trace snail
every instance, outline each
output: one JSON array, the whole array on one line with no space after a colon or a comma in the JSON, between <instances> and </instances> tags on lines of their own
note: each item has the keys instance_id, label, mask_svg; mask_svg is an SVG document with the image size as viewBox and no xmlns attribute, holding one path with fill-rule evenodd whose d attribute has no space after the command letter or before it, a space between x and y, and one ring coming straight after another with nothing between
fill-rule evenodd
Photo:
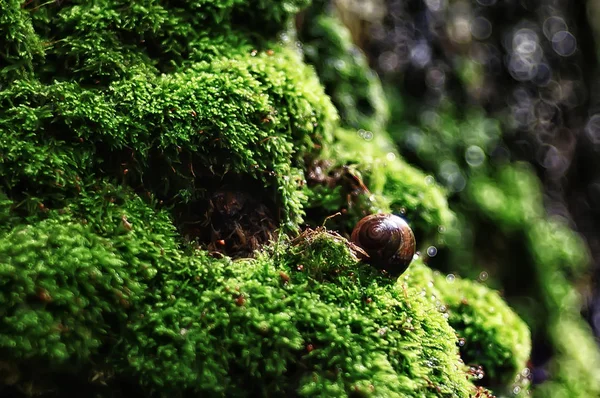
<instances>
[{"instance_id":1,"label":"snail","mask_svg":"<svg viewBox=\"0 0 600 398\"><path fill-rule=\"evenodd\" d=\"M385 271L392 276L398 276L404 272L408 267L414 256L416 247L416 242L413 232L407 223L400 217L390 214L374 214L365 217L358 222L351 235L351 241L356 245L363 249L369 256L368 261L377 268Z\"/></svg>"}]
</instances>

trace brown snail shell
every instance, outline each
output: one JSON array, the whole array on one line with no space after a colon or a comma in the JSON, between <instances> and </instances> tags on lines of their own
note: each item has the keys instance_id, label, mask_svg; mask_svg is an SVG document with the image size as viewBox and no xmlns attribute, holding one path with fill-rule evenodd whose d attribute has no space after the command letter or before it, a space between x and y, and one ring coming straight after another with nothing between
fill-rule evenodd
<instances>
[{"instance_id":1,"label":"brown snail shell","mask_svg":"<svg viewBox=\"0 0 600 398\"><path fill-rule=\"evenodd\" d=\"M392 276L397 276L403 273L408 267L413 258L416 248L416 242L413 232L407 223L400 217L390 214L374 214L365 217L358 222L351 235L351 241L365 251L369 256L368 262L377 268L385 271Z\"/></svg>"}]
</instances>

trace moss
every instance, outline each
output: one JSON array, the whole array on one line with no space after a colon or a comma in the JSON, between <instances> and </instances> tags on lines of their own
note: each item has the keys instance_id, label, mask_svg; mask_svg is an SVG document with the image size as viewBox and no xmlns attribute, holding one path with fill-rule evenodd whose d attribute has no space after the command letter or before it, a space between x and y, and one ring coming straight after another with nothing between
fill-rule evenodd
<instances>
[{"instance_id":1,"label":"moss","mask_svg":"<svg viewBox=\"0 0 600 398\"><path fill-rule=\"evenodd\" d=\"M504 228L511 230L519 229L523 224L532 224L544 216L539 180L527 168L523 163L519 165L503 167L492 176L479 175L474 177L467 193L480 208L483 214ZM522 200L510 200L511 197Z\"/></svg>"},{"instance_id":2,"label":"moss","mask_svg":"<svg viewBox=\"0 0 600 398\"><path fill-rule=\"evenodd\" d=\"M436 107L416 107L414 103L406 100L392 85L386 85L388 89L386 93L395 106L391 116L389 130L394 142L399 145L401 153L414 163L431 172L442 185L451 193L461 193L471 176L486 173L497 164L504 162L508 153L501 140L502 129L499 120L488 117L482 109L471 107L462 107L444 100Z\"/></svg>"},{"instance_id":3,"label":"moss","mask_svg":"<svg viewBox=\"0 0 600 398\"><path fill-rule=\"evenodd\" d=\"M306 62L314 66L325 89L339 112L343 125L348 128L363 129L370 131L383 131L387 125L388 110L381 84L375 73L370 69L366 57L358 47L354 45L349 31L336 16L318 13L320 7L316 5L306 13L306 17L303 21L299 36Z\"/></svg>"},{"instance_id":4,"label":"moss","mask_svg":"<svg viewBox=\"0 0 600 398\"><path fill-rule=\"evenodd\" d=\"M344 241L323 231L293 245L274 246L271 254L240 261L210 259L204 251L188 256L176 248L173 231L164 212L157 213L131 195L122 205L104 201L103 195L91 194L88 199L98 206L85 225L71 215L52 214L49 219L28 226L18 227L3 236L0 253L10 261L2 264L3 280L12 282L2 288L2 350L20 366L17 385L28 384L27 375L60 377L84 367L95 375L102 371L111 376L101 381L117 389L120 377L162 396L189 393L224 394L235 396L296 392L300 395L362 393L372 396L466 396L473 387L465 379L456 346L456 337L441 314L431 311L431 304L419 296L417 289L400 287L353 259ZM160 217L149 222L148 212ZM130 224L124 228L123 213Z\"/></svg>"},{"instance_id":5,"label":"moss","mask_svg":"<svg viewBox=\"0 0 600 398\"><path fill-rule=\"evenodd\" d=\"M527 375L522 373L526 368L531 349L531 339L528 327L504 301L498 293L479 283L461 278L451 274L445 275L433 271L418 260L411 265L406 275L399 279L409 285L416 285L421 289L420 294L433 302L438 311L444 314L459 337L460 354L464 362L476 370L481 366L484 373L474 372L477 383L492 389L495 393L504 393L525 392L529 382Z\"/></svg>"},{"instance_id":6,"label":"moss","mask_svg":"<svg viewBox=\"0 0 600 398\"><path fill-rule=\"evenodd\" d=\"M536 393L540 396L555 398L572 397L576 396L581 397L598 395L600 388L600 378L595 370L600 363L597 353L597 343L591 336L591 331L588 324L572 312L564 315L551 319L548 325L556 354L548 370L552 373L552 378L538 387Z\"/></svg>"},{"instance_id":7,"label":"moss","mask_svg":"<svg viewBox=\"0 0 600 398\"><path fill-rule=\"evenodd\" d=\"M0 175L0 309L1 393L61 395L76 393L92 396L166 396L357 395L391 397L464 397L476 391L459 356L455 332L430 300L421 296L424 281L409 285L395 283L354 258L345 238L319 228L289 242L283 234L278 241L263 245L253 258L235 259L210 251L198 236L188 237L183 225L199 225L205 239L217 233L210 218L222 191L245 191L284 233L298 229L310 195L316 208L336 204L335 190L304 191L300 188L315 159L331 159L364 200L359 210L389 210L405 214L427 242L453 219L442 190L400 158L382 129L386 116L377 81L360 55L343 56L350 48L347 34L334 19L320 19L315 34L330 39L337 58L349 66L342 85L330 84L346 126L361 126L360 134L339 128L337 113L312 69L304 65L297 50L273 40L307 0L145 2L95 1L6 3L9 11L0 18L0 29L12 32L1 56L11 65L2 74L12 84L0 87ZM353 84L360 86L357 114L351 108L348 93Z\"/></svg>"},{"instance_id":8,"label":"moss","mask_svg":"<svg viewBox=\"0 0 600 398\"><path fill-rule=\"evenodd\" d=\"M42 81L49 82L57 78L74 81L80 81L90 85L109 84L112 80L130 76L142 67L150 71L174 71L185 62L206 60L211 56L220 56L232 53L232 48L243 47L246 53L252 48L246 39L241 39L240 31L246 31L245 36L254 39L254 46L259 45L286 27L290 18L301 9L308 5L308 0L267 1L263 0L245 1L234 0L217 2L204 0L187 2L147 0L133 3L120 0L46 2L34 0L23 4L19 2L4 2L3 7L6 11L4 26L10 34L11 46L5 50L7 57L24 56L21 60L31 63L32 53L39 53L43 41L47 63L37 63L37 71ZM18 67L17 63L10 68Z\"/></svg>"},{"instance_id":9,"label":"moss","mask_svg":"<svg viewBox=\"0 0 600 398\"><path fill-rule=\"evenodd\" d=\"M445 101L435 108L416 109L411 102L403 101L393 109L391 130L394 141L400 145L403 154L413 162L431 172L453 195L450 200L458 221L445 233L445 249L440 244L437 257L431 260L431 265L447 272L459 272L463 277L476 278L484 271L489 275L488 285L504 289L506 298L530 327L535 345L554 356L548 365L536 361L533 365L541 372L548 371L548 387L541 387L539 394L544 395L556 390L556 396L598 396L598 379L588 370L596 368L600 357L595 349L580 351L578 346L565 344L567 332L580 337L582 346L592 347L594 339L589 327L580 319L581 297L574 287L585 278L584 272L589 266L589 255L581 238L560 221L549 219L544 209L540 183L533 170L519 162L509 162L507 149L502 145L500 124L495 120L485 117L482 111L468 108L461 114Z\"/></svg>"},{"instance_id":10,"label":"moss","mask_svg":"<svg viewBox=\"0 0 600 398\"><path fill-rule=\"evenodd\" d=\"M527 325L511 310L497 293L475 282L458 278L448 278L439 274L435 279L435 285L440 291L443 300L446 304L450 315L449 322L465 341L461 349L461 356L466 363L479 365L484 368L486 381L485 385L496 391L509 388L514 391L515 379L520 381L521 372L526 369L531 350L531 337Z\"/></svg>"},{"instance_id":11,"label":"moss","mask_svg":"<svg viewBox=\"0 0 600 398\"><path fill-rule=\"evenodd\" d=\"M3 32L3 37L4 43L0 50L0 59L2 66L0 70L0 84L25 76L33 72L33 61L41 57L43 53L43 48L40 38L35 35L32 24L26 13L21 7L22 2L17 0L2 0L0 3L0 32Z\"/></svg>"},{"instance_id":12,"label":"moss","mask_svg":"<svg viewBox=\"0 0 600 398\"><path fill-rule=\"evenodd\" d=\"M128 319L148 289L159 268L166 273L170 262L161 255L173 248L174 227L166 212L154 212L143 201L124 190L107 185L97 192L83 191L80 203L58 211L48 210L44 215L45 219L17 226L2 235L0 251L2 279L0 294L2 313L0 345L5 359L11 364L9 374L3 374L3 384L14 385L25 395L48 394L63 385L69 390L74 383L92 392L95 379L101 386L105 378L99 376L114 373L106 361L111 347L125 329ZM108 200L107 195L112 195L120 200ZM89 211L83 209L90 204Z\"/></svg>"},{"instance_id":13,"label":"moss","mask_svg":"<svg viewBox=\"0 0 600 398\"><path fill-rule=\"evenodd\" d=\"M323 94L316 78L306 69L297 67L298 57L291 51L277 47L273 56L264 53L194 65L184 72L154 77L141 71L132 78L114 82L106 90L88 89L76 83L57 83L45 85L29 80L20 81L0 93L0 102L6 110L0 124L7 134L1 144L0 151L5 154L1 168L9 193L21 184L54 199L66 194L72 195L80 177L91 174L109 176L141 189L152 191L173 204L202 199L204 183L226 177L248 178L268 186L278 186L272 197L281 206L292 228L301 215L301 193L296 190L297 180L302 178L302 158L331 139L331 130L336 117L334 109Z\"/></svg>"},{"instance_id":14,"label":"moss","mask_svg":"<svg viewBox=\"0 0 600 398\"><path fill-rule=\"evenodd\" d=\"M594 373L590 371L600 364L600 356L595 349L580 349L585 346L593 347L595 343L589 327L580 317L581 297L572 284L581 277L589 262L589 255L580 237L559 221L545 219L541 206L538 184L531 170L522 163L501 168L494 179L479 178L469 192L474 202L486 217L492 220L510 236L518 236L518 244L525 247L524 254L534 268L536 305L531 310L525 307L523 313L531 327L534 336L548 340L555 351L550 364L551 381L540 389L540 394L551 396L593 396L600 392L600 382ZM492 200L493 192L501 192L502 201ZM578 344L566 344L576 335Z\"/></svg>"},{"instance_id":15,"label":"moss","mask_svg":"<svg viewBox=\"0 0 600 398\"><path fill-rule=\"evenodd\" d=\"M454 223L454 214L449 210L444 190L437 185L434 181L421 171L409 165L398 154L385 131L363 135L359 132L339 128L335 132L335 142L322 156L326 158L335 154L336 161L342 164L351 165L363 180L373 196L372 200L377 209L387 210L399 214L408 219L421 241L433 241L437 239L441 227L446 227Z\"/></svg>"}]
</instances>

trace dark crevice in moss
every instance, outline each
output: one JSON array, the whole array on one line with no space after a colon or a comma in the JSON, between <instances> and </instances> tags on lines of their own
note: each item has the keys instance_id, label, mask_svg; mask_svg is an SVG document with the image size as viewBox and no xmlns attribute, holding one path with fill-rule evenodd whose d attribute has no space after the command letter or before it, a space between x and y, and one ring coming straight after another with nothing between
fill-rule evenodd
<instances>
[{"instance_id":1,"label":"dark crevice in moss","mask_svg":"<svg viewBox=\"0 0 600 398\"><path fill-rule=\"evenodd\" d=\"M205 179L197 181L206 193L203 199L176 206L173 210L176 224L184 237L195 242L212 253L219 253L227 255L233 258L250 256L263 245L276 239L278 234L277 230L280 222L278 207L273 197L264 196L267 191L256 181L238 176L229 176L225 179Z\"/></svg>"}]
</instances>

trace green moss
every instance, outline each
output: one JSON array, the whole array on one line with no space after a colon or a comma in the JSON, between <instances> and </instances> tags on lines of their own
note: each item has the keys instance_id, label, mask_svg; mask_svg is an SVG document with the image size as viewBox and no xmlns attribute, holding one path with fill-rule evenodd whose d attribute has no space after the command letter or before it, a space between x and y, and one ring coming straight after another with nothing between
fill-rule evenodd
<instances>
[{"instance_id":1,"label":"green moss","mask_svg":"<svg viewBox=\"0 0 600 398\"><path fill-rule=\"evenodd\" d=\"M597 396L600 390L600 377L595 370L600 366L600 362L597 352L597 344L587 323L573 313L564 311L568 313L551 320L548 326L553 342L556 354L549 369L553 377L537 388L535 393L539 396L556 398Z\"/></svg>"},{"instance_id":2,"label":"green moss","mask_svg":"<svg viewBox=\"0 0 600 398\"><path fill-rule=\"evenodd\" d=\"M202 219L218 189L247 189L272 211L282 232L296 230L310 199L316 207L331 208L342 200L335 190L302 191L305 174L315 159L335 159L334 167L348 166L346 178L362 188L360 211L392 211L404 214L426 242L453 219L441 189L400 158L382 129L387 117L378 82L368 69L363 56L352 52L348 34L334 18L320 17L312 34L330 44L332 58L319 67L347 126L363 128L357 133L339 128L337 113L312 69L303 64L297 50L274 42L275 34L288 26L290 19L307 1L141 1L102 0L98 1L3 3L0 28L10 33L0 55L7 64L1 77L12 84L0 87L0 308L0 391L8 384L25 395L78 393L91 396L173 396L356 395L391 397L464 397L475 391L459 355L455 332L430 300L421 296L425 281L412 284L395 283L354 258L345 239L321 229L305 233L290 242L285 237L261 248L254 258L236 260L205 251L181 235L182 218ZM343 60L342 85L333 81ZM327 49L307 42L319 54Z\"/></svg>"},{"instance_id":3,"label":"green moss","mask_svg":"<svg viewBox=\"0 0 600 398\"><path fill-rule=\"evenodd\" d=\"M387 125L388 109L380 82L376 75L369 67L367 59L360 49L353 44L350 32L335 16L326 15L318 13L319 6L315 6L315 10L308 11L299 35L306 61L314 66L325 89L339 112L343 125L350 128L363 129L373 131L383 131Z\"/></svg>"},{"instance_id":4,"label":"green moss","mask_svg":"<svg viewBox=\"0 0 600 398\"><path fill-rule=\"evenodd\" d=\"M297 65L299 61L294 52L277 47L273 56L264 53L194 65L184 72L154 77L141 71L132 78L114 82L106 90L88 89L74 83L55 83L47 86L35 81L23 80L0 92L0 103L6 111L0 121L5 137L0 144L5 159L0 166L9 193L22 184L40 194L58 199L60 195L73 195L79 177L90 174L105 175L158 194L161 198L186 203L199 198L206 192L201 178L216 180L224 177L249 178L268 186L277 186L273 199L281 205L287 220L297 223L301 214L301 192L296 189L304 156L330 140L332 127L336 117L335 111L323 93L316 78L308 70Z\"/></svg>"},{"instance_id":5,"label":"green moss","mask_svg":"<svg viewBox=\"0 0 600 398\"><path fill-rule=\"evenodd\" d=\"M522 163L501 168L491 176L481 175L473 176L467 192L473 202L477 204L481 212L503 228L514 230L519 228L524 224L531 224L544 217L540 185L539 181L531 170ZM516 197L520 200L510 200Z\"/></svg>"},{"instance_id":6,"label":"green moss","mask_svg":"<svg viewBox=\"0 0 600 398\"><path fill-rule=\"evenodd\" d=\"M399 156L387 134L383 132L373 133L367 136L355 131L340 129L335 131L335 142L323 156L335 153L337 162L352 165L358 171L368 187L380 209L387 210L400 214L408 219L417 233L424 241L433 240L438 234L440 227L446 227L454 223L454 214L449 210L444 190L437 185L434 181L421 171L411 166Z\"/></svg>"},{"instance_id":7,"label":"green moss","mask_svg":"<svg viewBox=\"0 0 600 398\"><path fill-rule=\"evenodd\" d=\"M105 383L116 388L122 377L162 396L198 393L243 396L284 393L339 395L358 391L370 396L466 396L473 387L466 381L458 355L455 335L444 319L415 289L398 286L353 259L344 241L323 231L289 245L274 246L271 254L234 262L211 259L204 251L186 255L178 249L165 212L156 212L135 197L116 189L113 194L128 197L122 204L103 200L105 191L86 195L87 204L96 204L96 212L87 215L85 226L75 218L76 207L63 216L53 213L48 220L15 229L4 235L0 249L3 275L2 304L2 349L19 367L17 385L26 385L31 371L39 377L62 377L81 368L97 373L111 369ZM130 226L124 227L123 214Z\"/></svg>"},{"instance_id":8,"label":"green moss","mask_svg":"<svg viewBox=\"0 0 600 398\"><path fill-rule=\"evenodd\" d=\"M499 121L486 116L483 110L469 107L465 108L443 101L436 108L417 108L414 103L406 100L396 91L393 85L387 85L390 101L394 100L395 108L391 115L389 130L394 142L400 146L400 152L424 169L430 171L443 186L451 193L461 193L472 176L486 173L498 163L502 161L502 151L506 151L501 142L501 125Z\"/></svg>"},{"instance_id":9,"label":"green moss","mask_svg":"<svg viewBox=\"0 0 600 398\"><path fill-rule=\"evenodd\" d=\"M529 310L525 307L523 313L531 327L533 334L548 340L555 351L551 364L551 381L539 391L550 396L595 396L600 392L600 382L593 371L600 363L600 355L596 349L584 349L580 347L594 347L595 341L589 327L580 317L581 297L572 284L581 277L589 262L589 254L581 238L561 222L544 219L537 180L527 166L517 164L501 168L494 179L478 178L469 191L473 201L485 216L517 240L516 245L524 246L524 254L533 267L534 283L537 288L533 293L538 301L533 309ZM495 191L501 194L502 202L490 199ZM577 336L578 343L568 343L574 341L572 336Z\"/></svg>"},{"instance_id":10,"label":"green moss","mask_svg":"<svg viewBox=\"0 0 600 398\"><path fill-rule=\"evenodd\" d=\"M126 320L125 312L115 311L121 306L119 295L126 301L130 295L140 294L140 288L127 269L128 264L107 247L110 243L90 233L90 228L58 218L16 228L2 237L0 251L2 255L2 292L0 297L2 312L2 336L0 340L0 349L9 353L11 359L18 362L25 362L32 359L43 360L51 367L70 362L74 366L81 361L89 361L90 354L97 351L110 326L115 328ZM104 316L109 313L115 316L113 325Z\"/></svg>"},{"instance_id":11,"label":"green moss","mask_svg":"<svg viewBox=\"0 0 600 398\"><path fill-rule=\"evenodd\" d=\"M528 327L504 301L496 292L481 284L451 275L447 276L433 271L417 260L410 267L406 275L399 279L409 285L419 286L421 295L431 300L436 306L437 310L444 314L460 339L460 354L465 363L475 368L481 366L484 372L481 378L477 378L478 382L498 393L520 391L524 392L528 386L528 378L520 373L526 368L531 349L531 339Z\"/></svg>"},{"instance_id":12,"label":"green moss","mask_svg":"<svg viewBox=\"0 0 600 398\"><path fill-rule=\"evenodd\" d=\"M461 356L466 363L481 365L485 372L486 384L495 391L512 387L515 380L527 366L531 350L531 337L527 325L511 310L497 293L477 283L455 277L449 279L445 276L437 275L434 282L448 308L450 325L466 340L461 350Z\"/></svg>"},{"instance_id":13,"label":"green moss","mask_svg":"<svg viewBox=\"0 0 600 398\"><path fill-rule=\"evenodd\" d=\"M143 67L149 71L173 71L186 62L194 62L232 53L232 48L243 48L242 52L250 52L253 46L264 44L266 38L271 38L286 27L291 17L308 4L308 0L289 0L275 1L255 0L250 2L237 0L223 1L163 2L152 0L133 2L118 0L55 2L46 2L36 0L24 3L11 1L2 3L3 14L0 26L8 32L9 46L3 49L5 58L9 65L4 68L4 73L27 66L31 71L32 55L42 53L42 42L47 63L37 63L36 70L41 80L47 82L57 79L80 81L90 85L108 84L115 79L131 76ZM252 45L240 35L240 31L246 31Z\"/></svg>"},{"instance_id":14,"label":"green moss","mask_svg":"<svg viewBox=\"0 0 600 398\"><path fill-rule=\"evenodd\" d=\"M580 317L581 297L574 287L585 276L583 272L589 265L589 255L580 237L561 222L549 219L544 210L540 183L533 170L521 163L508 163L508 151L502 146L499 122L485 117L481 110L467 109L462 115L446 102L435 108L417 109L412 102L403 101L392 111L392 136L407 156L420 166L431 172L454 195L451 199L458 221L445 235L446 249L441 249L431 264L447 272L459 272L463 277L477 278L482 271L489 273L488 285L505 289L507 299L530 327L535 344L550 347L555 354L551 362L548 387L539 389L542 396L556 390L556 396L595 396L599 394L597 377L588 370L597 368L600 357L596 349L586 349L583 355L576 344L564 344L571 339L565 334L572 334L581 338L581 346L592 347L594 339L590 330ZM398 99L399 92L392 92L393 98Z\"/></svg>"},{"instance_id":15,"label":"green moss","mask_svg":"<svg viewBox=\"0 0 600 398\"><path fill-rule=\"evenodd\" d=\"M309 234L291 246L279 246L271 255L230 263L188 266L175 276L171 275L165 287L152 293L156 304L147 308L144 317L130 326L137 336L148 336L143 345L137 342L129 347L128 358L135 358L132 364L150 386L159 383L163 391L184 389L241 396L269 393L290 393L295 389L299 395L344 395L357 392L370 396L466 396L471 388L464 376L457 354L456 339L441 314L431 314L429 302L421 300L414 289L405 290L376 275L372 269L353 260L343 240L323 231Z\"/></svg>"},{"instance_id":16,"label":"green moss","mask_svg":"<svg viewBox=\"0 0 600 398\"><path fill-rule=\"evenodd\" d=\"M18 0L2 0L0 3L0 31L3 35L3 44L0 48L0 84L13 80L33 71L33 63L34 59L41 57L43 52L41 40L35 35L31 22L26 13L21 7L22 2Z\"/></svg>"}]
</instances>

